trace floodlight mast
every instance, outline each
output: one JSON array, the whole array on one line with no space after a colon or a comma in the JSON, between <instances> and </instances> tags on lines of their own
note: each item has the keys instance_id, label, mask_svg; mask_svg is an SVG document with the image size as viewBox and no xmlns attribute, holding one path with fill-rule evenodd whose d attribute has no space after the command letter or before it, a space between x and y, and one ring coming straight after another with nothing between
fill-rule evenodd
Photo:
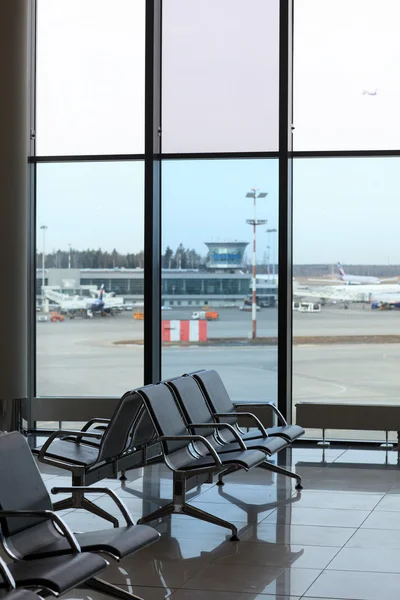
<instances>
[{"instance_id":1,"label":"floodlight mast","mask_svg":"<svg viewBox=\"0 0 400 600\"><path fill-rule=\"evenodd\" d=\"M265 192L259 192L259 188L251 188L251 191L246 194L246 198L253 198L254 219L246 220L246 223L253 226L253 250L252 273L252 323L251 338L256 340L257 334L257 315L256 292L256 230L258 226L267 224L267 220L257 219L256 208L256 200L260 198L265 198L268 194Z\"/></svg>"}]
</instances>

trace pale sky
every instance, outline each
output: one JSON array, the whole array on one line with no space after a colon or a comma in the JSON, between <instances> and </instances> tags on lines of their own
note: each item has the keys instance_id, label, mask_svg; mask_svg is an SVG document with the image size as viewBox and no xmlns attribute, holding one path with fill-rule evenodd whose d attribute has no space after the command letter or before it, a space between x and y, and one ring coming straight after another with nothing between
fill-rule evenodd
<instances>
[{"instance_id":1,"label":"pale sky","mask_svg":"<svg viewBox=\"0 0 400 600\"><path fill-rule=\"evenodd\" d=\"M167 0L165 4L163 117L164 152L277 150L277 48L278 0ZM142 153L144 149L144 0L39 0L38 42L37 154L44 155ZM294 144L296 150L400 149L400 124L397 115L400 98L399 0L295 0ZM397 234L399 158L370 158L366 159L297 159L294 168L294 259L296 263L400 263L400 248ZM99 247L133 253L143 249L143 163L95 163L38 165L38 225L48 225L46 249ZM267 200L259 202L258 217L268 219L268 226L258 228L258 258L260 262L269 240L265 228L277 228L278 185L277 160L165 161L163 167L163 246L183 244L205 254L204 240L251 240L251 230L245 219L252 218L251 201L244 196L251 186L268 192ZM277 235L272 235L269 241L276 256ZM378 91L376 96L362 95L362 91Z\"/></svg>"}]
</instances>

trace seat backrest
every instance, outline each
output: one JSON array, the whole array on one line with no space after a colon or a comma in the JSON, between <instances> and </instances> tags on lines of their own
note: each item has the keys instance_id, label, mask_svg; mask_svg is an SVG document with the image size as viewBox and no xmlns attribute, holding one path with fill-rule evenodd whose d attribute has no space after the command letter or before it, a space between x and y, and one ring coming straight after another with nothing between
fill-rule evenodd
<instances>
[{"instance_id":1,"label":"seat backrest","mask_svg":"<svg viewBox=\"0 0 400 600\"><path fill-rule=\"evenodd\" d=\"M145 406L142 398L141 397L142 407L135 420L130 437L129 444L129 449L139 449L149 444L154 443L157 436L157 433L151 418Z\"/></svg>"},{"instance_id":2,"label":"seat backrest","mask_svg":"<svg viewBox=\"0 0 400 600\"><path fill-rule=\"evenodd\" d=\"M132 428L132 426L143 404L143 400L141 396L134 391L129 391L123 395L112 417L110 422L105 431L100 444L98 461L104 461L116 458L121 455L127 446L127 440Z\"/></svg>"},{"instance_id":3,"label":"seat backrest","mask_svg":"<svg viewBox=\"0 0 400 600\"><path fill-rule=\"evenodd\" d=\"M199 386L193 378L189 376L184 376L167 381L167 383L173 390L180 405L180 407L191 430L195 433L206 437L211 435L215 432L215 428L211 427L209 429L205 428L191 428L190 423L214 423L214 420L206 402L206 400Z\"/></svg>"},{"instance_id":4,"label":"seat backrest","mask_svg":"<svg viewBox=\"0 0 400 600\"><path fill-rule=\"evenodd\" d=\"M141 387L136 391L142 396L147 409L159 436L167 435L171 436L186 435L189 433L185 424L184 419L176 402L174 395L169 387L161 382L157 384ZM166 454L167 454L188 446L188 441L170 441L162 443Z\"/></svg>"},{"instance_id":5,"label":"seat backrest","mask_svg":"<svg viewBox=\"0 0 400 600\"><path fill-rule=\"evenodd\" d=\"M237 417L235 413L235 408L229 395L218 373L214 370L207 370L197 373L193 373L192 377L197 382L205 396L214 414L215 413L232 413L232 418L228 417L223 417L223 422L233 425L237 423Z\"/></svg>"},{"instance_id":6,"label":"seat backrest","mask_svg":"<svg viewBox=\"0 0 400 600\"><path fill-rule=\"evenodd\" d=\"M35 461L24 437L17 431L0 435L0 509L5 510L53 510L51 499L42 479ZM47 519L41 518L5 518L1 520L1 529L6 537L27 529Z\"/></svg>"}]
</instances>

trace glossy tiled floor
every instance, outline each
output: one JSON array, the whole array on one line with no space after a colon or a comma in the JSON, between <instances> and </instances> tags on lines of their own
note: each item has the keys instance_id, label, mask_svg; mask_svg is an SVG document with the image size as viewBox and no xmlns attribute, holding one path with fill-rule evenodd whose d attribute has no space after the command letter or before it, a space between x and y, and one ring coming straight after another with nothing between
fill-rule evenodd
<instances>
[{"instance_id":1,"label":"glossy tiled floor","mask_svg":"<svg viewBox=\"0 0 400 600\"><path fill-rule=\"evenodd\" d=\"M227 530L183 516L175 516L155 525L162 534L160 541L119 564L113 563L104 578L149 600L169 599L174 600L288 600L308 599L397 600L400 593L400 468L397 464L397 451L386 454L382 450L328 449L322 457L322 450L315 448L294 448L283 457L283 462L303 476L304 489L301 494L295 493L293 482L260 469L227 477L225 486L205 485L190 492L192 504L234 522L239 528L240 542L230 542ZM122 488L119 481L112 480L105 482L120 494L135 519L171 499L171 475L163 465L157 465L128 473L128 480ZM109 527L104 521L81 511L64 511L64 518L74 531ZM41 468L47 487L71 483L68 476L53 469ZM89 590L77 590L64 598L89 598L97 600L101 595ZM106 496L93 496L99 505L118 516L118 512Z\"/></svg>"}]
</instances>

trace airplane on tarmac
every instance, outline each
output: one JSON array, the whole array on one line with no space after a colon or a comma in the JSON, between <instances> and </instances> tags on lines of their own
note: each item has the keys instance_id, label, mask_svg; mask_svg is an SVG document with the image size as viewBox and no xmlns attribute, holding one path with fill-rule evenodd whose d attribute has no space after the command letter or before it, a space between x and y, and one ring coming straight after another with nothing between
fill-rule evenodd
<instances>
[{"instance_id":1,"label":"airplane on tarmac","mask_svg":"<svg viewBox=\"0 0 400 600\"><path fill-rule=\"evenodd\" d=\"M97 290L92 291L95 297L90 298L77 295L72 297L69 295L53 289L45 289L45 294L46 298L59 305L62 312L66 312L71 317L78 316L93 317L96 313L102 316L109 314L114 316L116 312L123 310L124 306L124 299L114 298L112 293L107 294L104 290L104 284L102 284L97 296Z\"/></svg>"},{"instance_id":2,"label":"airplane on tarmac","mask_svg":"<svg viewBox=\"0 0 400 600\"><path fill-rule=\"evenodd\" d=\"M346 274L340 262L338 262L337 265L339 272L339 276L340 280L348 284L354 284L358 285L363 284L380 284L385 281L397 281L397 277L391 278L387 278L381 279L376 277L370 276L366 276L354 275Z\"/></svg>"},{"instance_id":3,"label":"airplane on tarmac","mask_svg":"<svg viewBox=\"0 0 400 600\"><path fill-rule=\"evenodd\" d=\"M364 90L363 89L362 95L375 96L377 96L377 89L374 90L376 91Z\"/></svg>"},{"instance_id":4,"label":"airplane on tarmac","mask_svg":"<svg viewBox=\"0 0 400 600\"><path fill-rule=\"evenodd\" d=\"M398 277L386 278L381 279L373 276L367 276L346 274L340 262L338 262L337 265L339 273L339 278L337 279L309 278L308 281L329 283L336 281L340 281L347 285L365 285L369 284L378 285L384 282L394 281L398 282Z\"/></svg>"},{"instance_id":5,"label":"airplane on tarmac","mask_svg":"<svg viewBox=\"0 0 400 600\"><path fill-rule=\"evenodd\" d=\"M392 293L380 294L375 295L371 294L371 299L370 303L372 309L385 310L400 309L400 292L396 293Z\"/></svg>"}]
</instances>

